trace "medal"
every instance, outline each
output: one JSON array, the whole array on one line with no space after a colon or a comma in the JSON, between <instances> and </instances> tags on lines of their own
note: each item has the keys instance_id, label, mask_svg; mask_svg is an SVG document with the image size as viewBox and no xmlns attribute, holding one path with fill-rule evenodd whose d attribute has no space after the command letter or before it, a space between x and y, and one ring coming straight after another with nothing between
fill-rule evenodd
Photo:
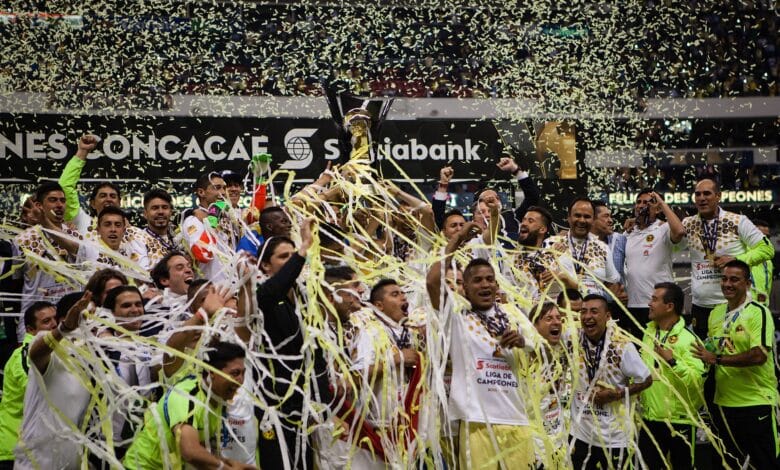
<instances>
[{"instance_id":1,"label":"medal","mask_svg":"<svg viewBox=\"0 0 780 470\"><path fill-rule=\"evenodd\" d=\"M471 312L478 318L485 327L490 335L494 338L498 338L509 328L509 320L506 314L495 305L495 315L489 316L484 312L480 312L475 310ZM493 353L493 357L502 357L500 343L497 341L495 349Z\"/></svg>"},{"instance_id":2,"label":"medal","mask_svg":"<svg viewBox=\"0 0 780 470\"><path fill-rule=\"evenodd\" d=\"M715 257L715 253L717 246L717 240L719 224L719 220L717 216L711 224L701 219L701 224L702 234L700 239L705 256L706 259L712 263L714 263Z\"/></svg>"},{"instance_id":3,"label":"medal","mask_svg":"<svg viewBox=\"0 0 780 470\"><path fill-rule=\"evenodd\" d=\"M576 249L570 232L568 235L568 242L571 254L575 261L575 272L579 276L583 269L585 262L585 257L588 245L589 239L587 236L584 242L580 247L579 250L574 250Z\"/></svg>"}]
</instances>

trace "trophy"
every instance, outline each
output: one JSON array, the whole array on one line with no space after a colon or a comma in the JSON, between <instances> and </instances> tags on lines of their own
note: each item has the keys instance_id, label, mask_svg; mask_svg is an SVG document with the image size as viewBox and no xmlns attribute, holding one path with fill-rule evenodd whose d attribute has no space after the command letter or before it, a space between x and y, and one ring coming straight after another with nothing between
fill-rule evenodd
<instances>
[{"instance_id":1,"label":"trophy","mask_svg":"<svg viewBox=\"0 0 780 470\"><path fill-rule=\"evenodd\" d=\"M349 93L344 85L339 83L323 83L323 87L330 111L339 132L339 144L342 155L349 155L348 161L357 160L364 160L366 164L376 160L375 140L379 135L380 128L393 102L393 99L373 98L374 99L355 96Z\"/></svg>"}]
</instances>

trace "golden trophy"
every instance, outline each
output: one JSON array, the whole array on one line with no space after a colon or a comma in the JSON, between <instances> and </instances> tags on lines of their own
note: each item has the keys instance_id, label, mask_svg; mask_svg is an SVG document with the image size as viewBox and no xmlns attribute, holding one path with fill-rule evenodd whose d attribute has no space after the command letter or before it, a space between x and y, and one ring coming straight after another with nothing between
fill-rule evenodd
<instances>
[{"instance_id":1,"label":"golden trophy","mask_svg":"<svg viewBox=\"0 0 780 470\"><path fill-rule=\"evenodd\" d=\"M358 161L362 163L370 163L376 160L375 142L379 136L380 128L393 102L393 98L370 98L351 95L343 84L334 83L332 84L323 84L324 92L331 114L339 132L339 144L342 156L349 155L348 161Z\"/></svg>"},{"instance_id":2,"label":"golden trophy","mask_svg":"<svg viewBox=\"0 0 780 470\"><path fill-rule=\"evenodd\" d=\"M371 115L366 109L360 108L354 108L347 112L344 118L343 124L344 128L351 136L350 141L352 149L350 153L349 161L366 159L370 160L372 143L371 134Z\"/></svg>"}]
</instances>

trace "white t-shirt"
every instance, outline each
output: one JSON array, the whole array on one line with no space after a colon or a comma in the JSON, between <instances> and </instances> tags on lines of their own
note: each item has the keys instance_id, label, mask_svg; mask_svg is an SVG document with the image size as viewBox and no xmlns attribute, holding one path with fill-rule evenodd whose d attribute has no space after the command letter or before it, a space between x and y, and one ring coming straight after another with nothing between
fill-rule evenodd
<instances>
[{"instance_id":1,"label":"white t-shirt","mask_svg":"<svg viewBox=\"0 0 780 470\"><path fill-rule=\"evenodd\" d=\"M529 399L534 400L539 399L538 406L535 401L528 414L535 428L534 442L537 463L550 468L558 468L568 455L569 415L569 404L571 396L572 377L567 358L570 356L571 342L565 338L562 343L552 346L540 341L546 351L540 350L531 355L521 352L517 352L508 358L513 368L521 379L528 381Z\"/></svg>"},{"instance_id":2,"label":"white t-shirt","mask_svg":"<svg viewBox=\"0 0 780 470\"><path fill-rule=\"evenodd\" d=\"M726 302L720 287L721 273L706 256L704 241L704 233L701 219L698 215L687 217L682 221L686 233L685 242L690 251L691 267L691 281L692 303L704 307L711 307ZM715 249L715 256L727 255L735 257L745 253L748 249L761 241L765 237L747 217L718 208L717 227L717 243ZM715 219L709 221L710 227L715 228Z\"/></svg>"},{"instance_id":3,"label":"white t-shirt","mask_svg":"<svg viewBox=\"0 0 780 470\"><path fill-rule=\"evenodd\" d=\"M383 322L372 318L361 326L353 344L354 348L352 354L354 359L352 369L362 374L364 382L364 392L361 397L361 402L368 405L369 409L366 418L369 423L380 428L391 426L397 419L403 407L403 402L409 377L404 367L394 364L394 357L397 351L396 340L402 338L404 334L412 335L409 328L406 334L402 326L390 319L385 317ZM368 373L368 368L376 364L382 367L382 376L374 377Z\"/></svg>"},{"instance_id":4,"label":"white t-shirt","mask_svg":"<svg viewBox=\"0 0 780 470\"><path fill-rule=\"evenodd\" d=\"M491 335L481 320L473 313L462 313L452 315L450 346L450 355L452 362L452 377L449 404L451 419L471 422L514 425L529 425L524 401L519 390L520 384L502 350L497 352L498 340ZM513 328L517 328L525 338L526 343L525 350L532 350L535 343L535 330L522 312L512 312L511 306L503 305L499 307L508 314ZM495 307L485 313L490 316L495 316Z\"/></svg>"},{"instance_id":5,"label":"white t-shirt","mask_svg":"<svg viewBox=\"0 0 780 470\"><path fill-rule=\"evenodd\" d=\"M45 373L41 374L36 367L31 365L30 370L32 378L28 383L25 395L24 414L19 441L14 451L16 458L15 469L79 469L82 450L82 445L68 437L77 435L76 429L80 429L91 395L81 383L79 379L68 371L59 354L67 355L65 339L53 353Z\"/></svg>"},{"instance_id":6,"label":"white t-shirt","mask_svg":"<svg viewBox=\"0 0 780 470\"><path fill-rule=\"evenodd\" d=\"M27 229L16 237L13 246L15 259L24 259L24 265L13 275L17 279L23 275L23 284L21 302L21 311L25 312L33 303L39 300L44 300L55 303L63 296L77 290L77 282L57 277L56 269L49 265L57 262L68 263L75 261L73 257L62 250L57 250L57 246L48 240L41 226L37 225ZM17 327L17 340L22 343L25 333L25 327L22 315ZM78 233L64 223L62 227L66 234L72 237L78 237ZM41 257L43 261L35 260L32 256ZM24 256L27 251L31 256Z\"/></svg>"},{"instance_id":7,"label":"white t-shirt","mask_svg":"<svg viewBox=\"0 0 780 470\"><path fill-rule=\"evenodd\" d=\"M636 227L627 235L625 251L625 277L629 308L647 308L656 283L673 281L672 260L672 254L674 245L671 239L669 224L662 221L658 220L641 230Z\"/></svg>"},{"instance_id":8,"label":"white t-shirt","mask_svg":"<svg viewBox=\"0 0 780 470\"><path fill-rule=\"evenodd\" d=\"M612 326L608 326L595 375L592 380L588 377L587 367L584 359L585 353L581 350L577 355L579 360L577 388L574 390L571 411L571 433L573 437L593 446L608 448L616 448L627 447L633 424L632 414L625 407L625 398L602 405L592 404L592 397L597 383L604 383L616 387L626 388L629 384L629 379L633 379L635 383L645 381L650 373L633 344L625 337L612 335ZM581 336L580 348L593 347L588 340Z\"/></svg>"},{"instance_id":9,"label":"white t-shirt","mask_svg":"<svg viewBox=\"0 0 780 470\"><path fill-rule=\"evenodd\" d=\"M254 412L254 404L252 396L253 385L248 373L241 387L237 390L236 394L226 407L228 431L228 438L221 450L221 455L249 465L256 465L255 455L257 447L258 431L258 424Z\"/></svg>"}]
</instances>

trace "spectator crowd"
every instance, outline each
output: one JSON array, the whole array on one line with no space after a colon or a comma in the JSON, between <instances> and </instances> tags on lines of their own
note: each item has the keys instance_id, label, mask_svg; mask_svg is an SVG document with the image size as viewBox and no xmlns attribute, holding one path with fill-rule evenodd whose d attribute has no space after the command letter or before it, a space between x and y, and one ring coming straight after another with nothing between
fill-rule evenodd
<instances>
[{"instance_id":1,"label":"spectator crowd","mask_svg":"<svg viewBox=\"0 0 780 470\"><path fill-rule=\"evenodd\" d=\"M200 2L171 2L164 7L155 3L107 11L101 1L89 1L77 10L52 2L12 2L0 18L0 35L9 46L0 61L0 83L5 91L47 92L52 107L168 108L173 94L286 96L320 94L320 81L346 80L354 93L365 95L421 97L485 97L577 100L577 89L593 101L610 96L631 109L645 98L675 97L778 96L780 41L776 4L765 1L694 2L633 1L623 9L600 5L563 9L551 2L480 7L440 2L423 7L405 2L368 6L311 2L245 2L214 5ZM583 65L579 71L570 66L573 62Z\"/></svg>"}]
</instances>

